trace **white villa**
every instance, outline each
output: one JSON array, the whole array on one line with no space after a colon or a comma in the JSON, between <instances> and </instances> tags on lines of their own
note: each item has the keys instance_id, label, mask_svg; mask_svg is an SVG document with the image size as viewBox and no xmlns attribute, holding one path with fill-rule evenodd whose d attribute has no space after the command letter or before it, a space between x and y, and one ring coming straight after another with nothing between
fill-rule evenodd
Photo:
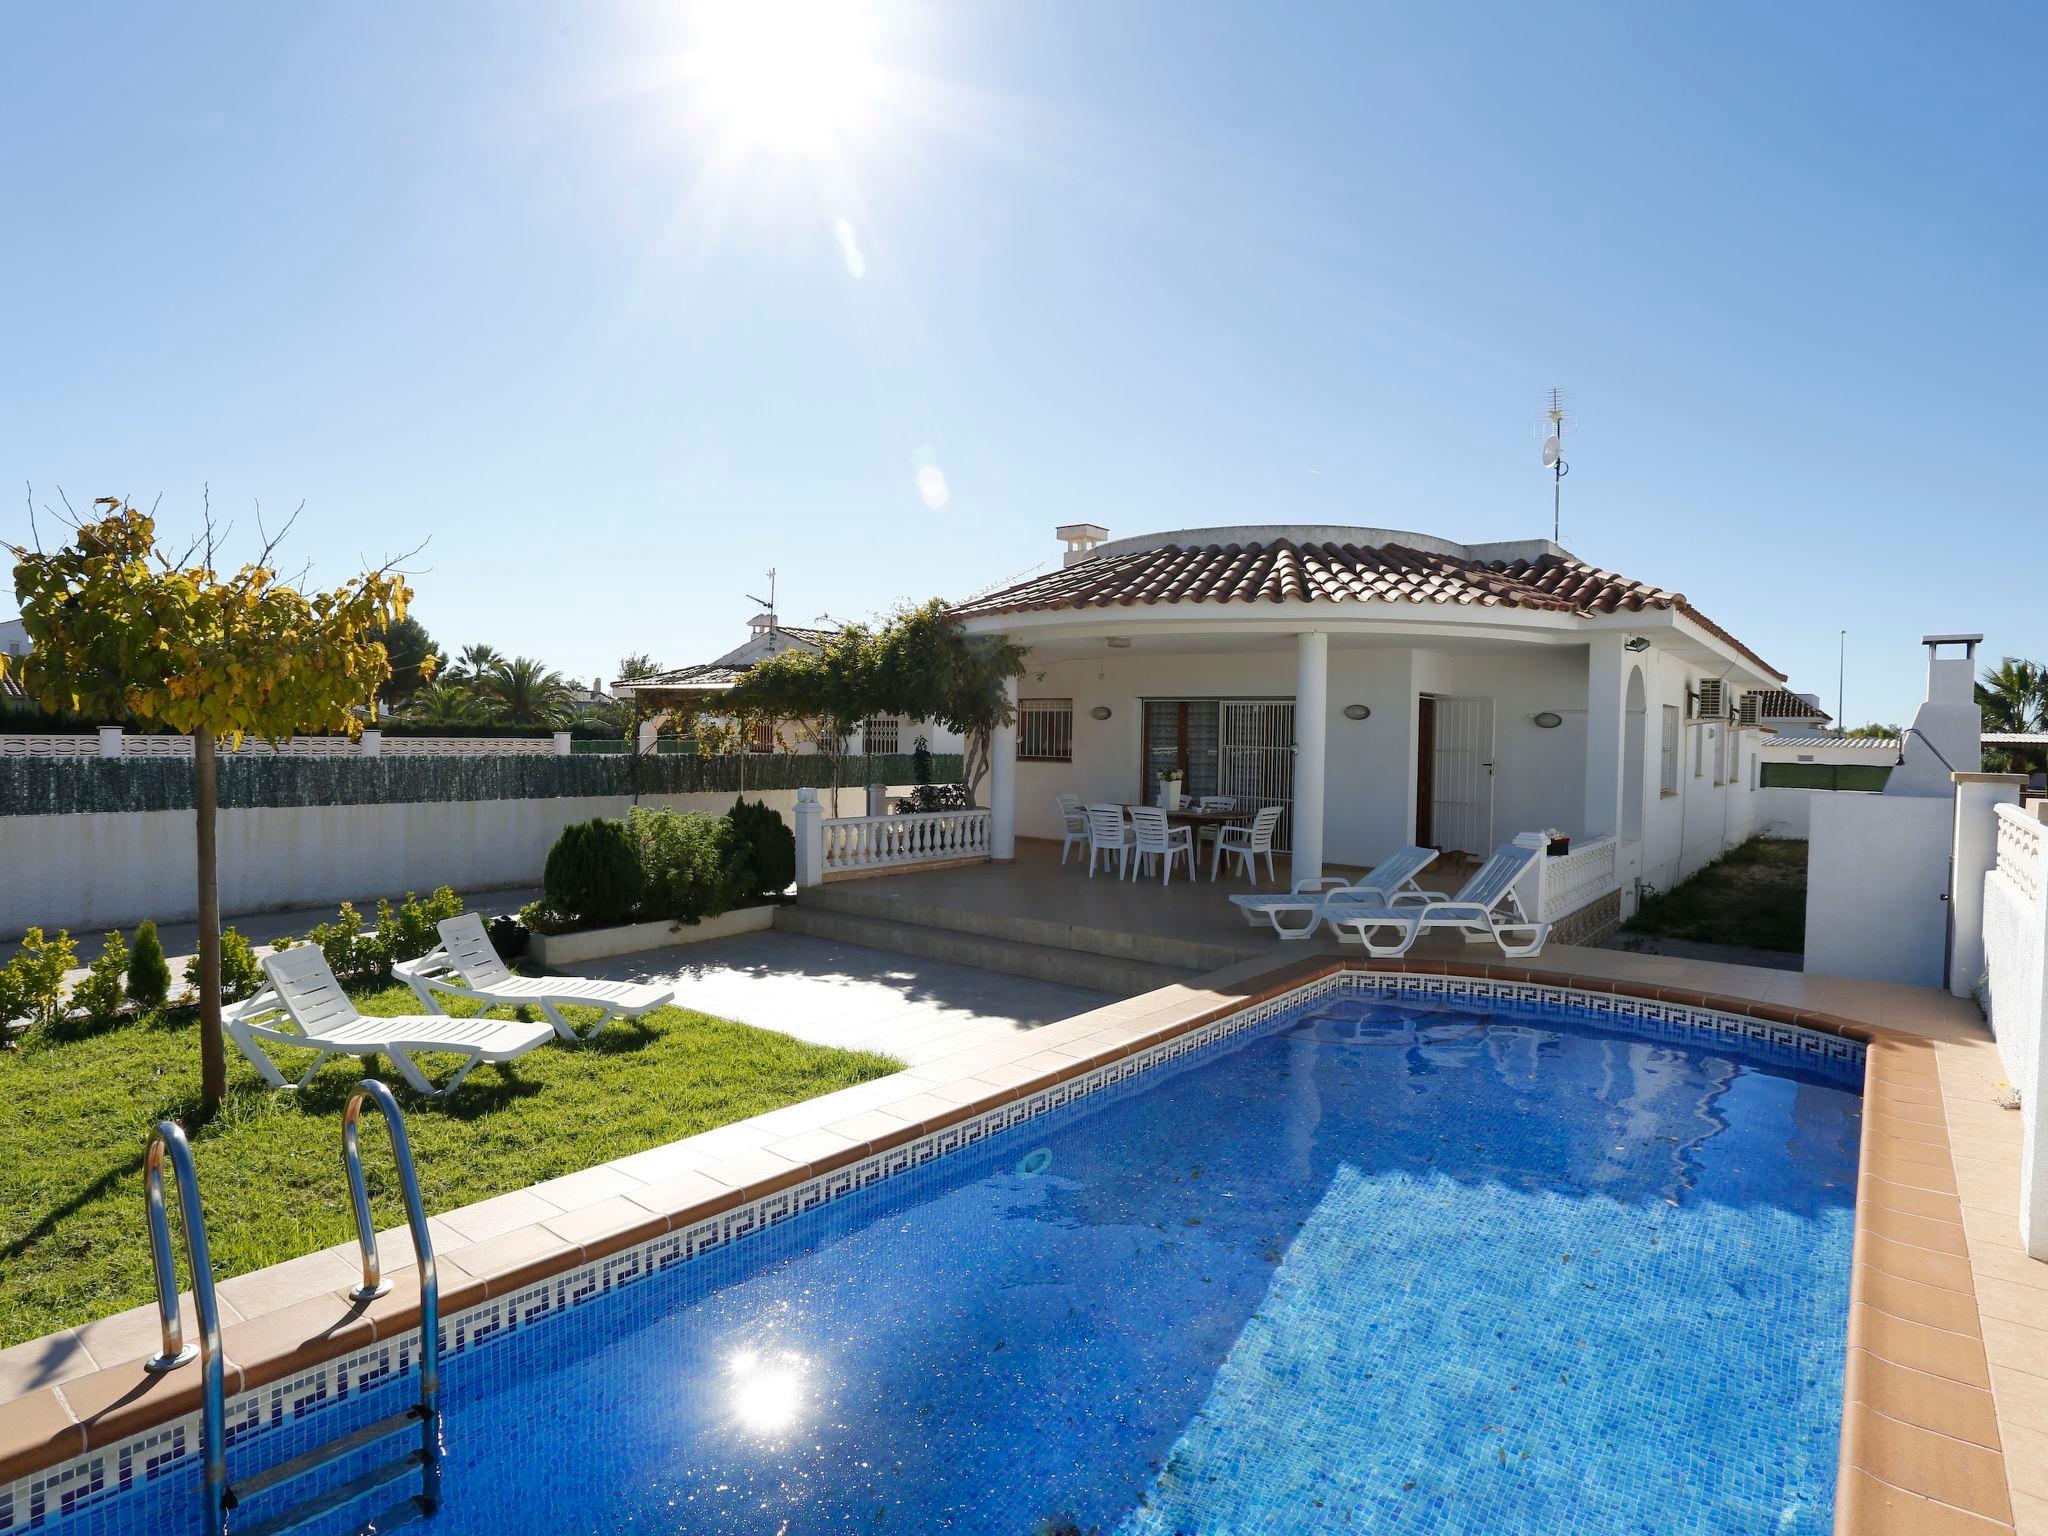
<instances>
[{"instance_id":1,"label":"white villa","mask_svg":"<svg viewBox=\"0 0 2048 1536\"><path fill-rule=\"evenodd\" d=\"M1321 873L1325 864L1367 865L1410 841L1479 857L1523 831L1556 831L1599 853L1600 925L1612 925L1641 884L1664 890L1753 831L1759 715L1745 696L1783 693L1784 677L1679 594L1590 566L1546 540L1466 545L1435 536L1377 528L1267 526L1184 529L1107 542L1107 529L1083 523L1056 530L1067 549L1061 569L972 599L956 608L969 632L1004 633L1031 648L1014 730L997 734L990 785L992 855L1013 858L1016 837L1059 837L1056 795L1070 791L1088 802L1150 800L1159 770L1182 769L1185 794L1233 793L1243 805L1280 804L1295 879Z\"/></svg>"}]
</instances>

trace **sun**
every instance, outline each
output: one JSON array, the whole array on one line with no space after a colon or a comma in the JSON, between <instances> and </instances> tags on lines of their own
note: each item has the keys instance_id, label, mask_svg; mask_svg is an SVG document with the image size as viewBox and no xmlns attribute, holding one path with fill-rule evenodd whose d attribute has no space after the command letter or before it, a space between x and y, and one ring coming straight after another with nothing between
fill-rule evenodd
<instances>
[{"instance_id":1,"label":"sun","mask_svg":"<svg viewBox=\"0 0 2048 1536\"><path fill-rule=\"evenodd\" d=\"M695 30L688 72L701 95L701 102L725 131L746 148L824 156L837 153L867 124L880 94L872 12L852 0L712 0L693 11Z\"/></svg>"}]
</instances>

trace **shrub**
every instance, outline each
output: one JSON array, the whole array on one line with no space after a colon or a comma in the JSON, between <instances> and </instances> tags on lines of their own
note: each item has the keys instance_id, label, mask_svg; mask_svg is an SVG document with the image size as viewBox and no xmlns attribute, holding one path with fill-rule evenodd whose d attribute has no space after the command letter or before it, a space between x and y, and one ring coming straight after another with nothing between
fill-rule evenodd
<instances>
[{"instance_id":1,"label":"shrub","mask_svg":"<svg viewBox=\"0 0 2048 1536\"><path fill-rule=\"evenodd\" d=\"M544 899L527 902L519 909L518 923L529 932L552 934L565 931L568 925L565 920L548 905Z\"/></svg>"},{"instance_id":2,"label":"shrub","mask_svg":"<svg viewBox=\"0 0 2048 1536\"><path fill-rule=\"evenodd\" d=\"M221 954L222 998L224 1002L237 1002L253 996L263 985L263 976L250 943L232 926L222 932Z\"/></svg>"},{"instance_id":3,"label":"shrub","mask_svg":"<svg viewBox=\"0 0 2048 1536\"><path fill-rule=\"evenodd\" d=\"M374 958L367 952L375 946L374 936L365 944L362 918L350 902L343 901L334 921L317 925L307 932L306 942L320 948L330 969L338 980L346 982L366 968L374 969Z\"/></svg>"},{"instance_id":4,"label":"shrub","mask_svg":"<svg viewBox=\"0 0 2048 1536\"><path fill-rule=\"evenodd\" d=\"M732 821L727 817L634 807L626 823L637 849L644 885L640 909L645 918L693 921L725 912L741 902L748 893L750 865Z\"/></svg>"},{"instance_id":5,"label":"shrub","mask_svg":"<svg viewBox=\"0 0 2048 1536\"><path fill-rule=\"evenodd\" d=\"M741 796L726 817L732 824L746 865L743 894L781 895L795 879L795 846L793 833L781 816L762 801L748 802Z\"/></svg>"},{"instance_id":6,"label":"shrub","mask_svg":"<svg viewBox=\"0 0 2048 1536\"><path fill-rule=\"evenodd\" d=\"M76 964L75 947L66 930L61 930L54 940L46 940L41 928L28 928L14 956L0 973L0 1019L25 1020L29 1029L48 1028L60 1021L68 1010L63 993L63 975Z\"/></svg>"},{"instance_id":7,"label":"shrub","mask_svg":"<svg viewBox=\"0 0 2048 1536\"><path fill-rule=\"evenodd\" d=\"M598 818L566 827L549 852L542 877L548 905L554 912L592 926L614 923L626 917L640 900L643 884L642 866L634 837L624 822Z\"/></svg>"},{"instance_id":8,"label":"shrub","mask_svg":"<svg viewBox=\"0 0 2048 1536\"><path fill-rule=\"evenodd\" d=\"M160 1008L169 994L171 979L170 969L153 920L146 920L138 927L127 973L127 990L129 998L143 1011Z\"/></svg>"},{"instance_id":9,"label":"shrub","mask_svg":"<svg viewBox=\"0 0 2048 1536\"><path fill-rule=\"evenodd\" d=\"M395 911L388 901L379 899L376 935L378 956L382 973L387 974L392 963L415 959L430 952L438 943L437 923L460 914L463 908L461 898L445 885L436 889L423 904L409 891Z\"/></svg>"},{"instance_id":10,"label":"shrub","mask_svg":"<svg viewBox=\"0 0 2048 1536\"><path fill-rule=\"evenodd\" d=\"M129 963L129 952L122 934L116 930L107 934L102 952L89 967L87 977L74 988L72 1001L93 1027L103 1027L115 1021L123 1007L125 995L124 982Z\"/></svg>"}]
</instances>

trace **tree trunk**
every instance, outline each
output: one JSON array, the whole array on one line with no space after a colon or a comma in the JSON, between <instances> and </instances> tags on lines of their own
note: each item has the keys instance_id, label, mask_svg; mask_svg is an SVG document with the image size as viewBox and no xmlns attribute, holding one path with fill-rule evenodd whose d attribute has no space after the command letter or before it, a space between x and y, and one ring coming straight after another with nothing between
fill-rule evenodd
<instances>
[{"instance_id":1,"label":"tree trunk","mask_svg":"<svg viewBox=\"0 0 2048 1536\"><path fill-rule=\"evenodd\" d=\"M221 1021L221 936L217 873L217 785L215 737L208 731L194 732L194 751L197 865L199 1026L201 1035L203 1117L210 1118L219 1108L226 1092L224 1042Z\"/></svg>"}]
</instances>

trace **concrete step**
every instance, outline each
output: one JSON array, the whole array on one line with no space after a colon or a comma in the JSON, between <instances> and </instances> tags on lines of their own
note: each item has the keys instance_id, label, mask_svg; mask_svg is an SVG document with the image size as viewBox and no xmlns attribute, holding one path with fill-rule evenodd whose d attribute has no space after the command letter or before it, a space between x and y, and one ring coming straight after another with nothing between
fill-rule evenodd
<instances>
[{"instance_id":1,"label":"concrete step","mask_svg":"<svg viewBox=\"0 0 2048 1536\"><path fill-rule=\"evenodd\" d=\"M1173 936L1124 932L1045 917L995 912L892 894L888 880L840 881L804 889L798 906L1004 941L1079 955L1092 955L1170 969L1187 976L1239 963L1256 944L1240 947Z\"/></svg>"},{"instance_id":2,"label":"concrete step","mask_svg":"<svg viewBox=\"0 0 2048 1536\"><path fill-rule=\"evenodd\" d=\"M798 904L775 909L775 929L1023 977L1060 983L1121 996L1133 996L1187 980L1197 973L1194 969L1032 943L944 927L869 916L814 904L808 890Z\"/></svg>"}]
</instances>

